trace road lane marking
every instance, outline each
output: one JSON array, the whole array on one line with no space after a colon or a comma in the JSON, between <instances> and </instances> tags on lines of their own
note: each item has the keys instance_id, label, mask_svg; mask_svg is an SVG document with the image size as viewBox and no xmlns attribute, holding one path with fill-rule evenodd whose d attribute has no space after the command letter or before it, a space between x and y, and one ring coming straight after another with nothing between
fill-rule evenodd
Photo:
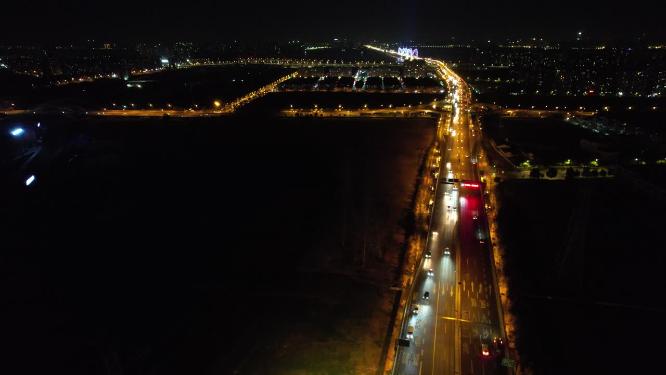
<instances>
[{"instance_id":1,"label":"road lane marking","mask_svg":"<svg viewBox=\"0 0 666 375\"><path fill-rule=\"evenodd\" d=\"M435 321L434 334L433 343L432 364L432 368L431 370L434 375L435 368L435 364L437 335L437 325L438 321L437 316L438 316L440 293L437 293L437 297L435 313ZM437 289L439 284L435 284L435 288ZM441 281L438 283L441 284Z\"/></svg>"},{"instance_id":2,"label":"road lane marking","mask_svg":"<svg viewBox=\"0 0 666 375\"><path fill-rule=\"evenodd\" d=\"M442 319L456 321L470 323L472 322L469 320L464 319L460 318L451 317L447 316L443 316L439 318Z\"/></svg>"}]
</instances>

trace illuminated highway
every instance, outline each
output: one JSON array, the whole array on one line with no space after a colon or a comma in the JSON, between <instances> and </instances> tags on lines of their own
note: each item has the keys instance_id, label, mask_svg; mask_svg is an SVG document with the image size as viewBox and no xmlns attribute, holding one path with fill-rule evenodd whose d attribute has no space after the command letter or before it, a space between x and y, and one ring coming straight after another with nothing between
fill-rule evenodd
<instances>
[{"instance_id":1,"label":"illuminated highway","mask_svg":"<svg viewBox=\"0 0 666 375\"><path fill-rule=\"evenodd\" d=\"M411 298L412 306L418 306L418 312L408 315L403 323L401 337L409 339L409 346L400 346L397 354L393 374L487 374L506 373L506 368L500 365L504 355L504 340L493 273L483 195L484 188L480 181L477 165L480 149L480 129L470 116L471 94L467 84L441 61L425 58L426 62L434 67L441 79L447 82L452 109L447 119L447 131L440 143L442 159L439 169L439 183L434 204L428 246L425 250L421 274L416 278ZM369 46L374 49L397 56L395 52ZM430 294L428 299L423 299L426 291ZM408 56L400 56L406 58L419 58Z\"/></svg>"}]
</instances>

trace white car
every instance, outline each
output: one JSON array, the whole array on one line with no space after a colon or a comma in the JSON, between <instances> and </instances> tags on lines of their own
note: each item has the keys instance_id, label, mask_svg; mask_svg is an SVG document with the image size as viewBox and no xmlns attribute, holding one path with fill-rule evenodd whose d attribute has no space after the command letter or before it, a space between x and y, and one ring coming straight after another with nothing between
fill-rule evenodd
<instances>
[{"instance_id":1,"label":"white car","mask_svg":"<svg viewBox=\"0 0 666 375\"><path fill-rule=\"evenodd\" d=\"M448 247L446 247L443 252L445 256L446 255L450 255L450 248Z\"/></svg>"}]
</instances>

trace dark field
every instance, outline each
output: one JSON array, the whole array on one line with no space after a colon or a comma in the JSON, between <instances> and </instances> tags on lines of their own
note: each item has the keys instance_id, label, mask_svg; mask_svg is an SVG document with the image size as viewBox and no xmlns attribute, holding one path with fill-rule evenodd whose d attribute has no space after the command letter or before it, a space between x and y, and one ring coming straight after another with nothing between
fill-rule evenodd
<instances>
[{"instance_id":1,"label":"dark field","mask_svg":"<svg viewBox=\"0 0 666 375\"><path fill-rule=\"evenodd\" d=\"M0 85L5 83L10 87L18 87L20 90L7 91L0 88L0 100L10 101L16 104L17 108L76 106L88 109L99 109L104 107L122 109L124 104L128 109L141 108L165 108L168 103L175 108L192 108L196 105L200 108L211 108L214 100L230 101L290 73L292 70L276 66L248 65L226 65L228 66L202 67L167 71L151 74L132 76L128 80L118 79L103 79L93 82L85 82L53 87L42 87L38 80L23 76L4 74L0 75Z\"/></svg>"},{"instance_id":2,"label":"dark field","mask_svg":"<svg viewBox=\"0 0 666 375\"><path fill-rule=\"evenodd\" d=\"M586 129L582 129L557 119L505 119L493 118L483 122L487 134L494 139L498 145L509 144L514 155L512 162L517 165L533 156L537 164L550 164L561 163L567 159L579 162L588 162L594 157L580 146L581 140L598 142L602 139Z\"/></svg>"},{"instance_id":3,"label":"dark field","mask_svg":"<svg viewBox=\"0 0 666 375\"><path fill-rule=\"evenodd\" d=\"M1 292L3 300L1 373L140 374L276 373L375 374L387 331L394 293L389 291L398 269L405 233L411 230L411 201L423 155L433 139L434 124L427 120L323 120L254 118L238 117L211 120L106 122L91 124L49 120L43 159L34 161L38 182L27 190L14 175L4 175L1 194L3 251L0 255Z\"/></svg>"},{"instance_id":4,"label":"dark field","mask_svg":"<svg viewBox=\"0 0 666 375\"><path fill-rule=\"evenodd\" d=\"M666 262L661 234L665 223L663 216L666 204L635 189L623 180L549 182L508 180L500 185L500 199L502 206L499 215L500 236L506 251L506 269L509 279L514 313L518 320L518 348L524 362L538 374L591 373L599 374L634 373L658 373L666 345L663 338L666 331L661 321L666 313L663 293L666 277L663 272Z\"/></svg>"}]
</instances>

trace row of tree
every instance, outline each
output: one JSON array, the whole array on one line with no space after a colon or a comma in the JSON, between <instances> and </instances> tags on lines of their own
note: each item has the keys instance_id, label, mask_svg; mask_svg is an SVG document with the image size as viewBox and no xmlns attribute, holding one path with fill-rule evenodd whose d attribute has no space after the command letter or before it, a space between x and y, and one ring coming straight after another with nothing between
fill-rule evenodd
<instances>
[{"instance_id":1,"label":"row of tree","mask_svg":"<svg viewBox=\"0 0 666 375\"><path fill-rule=\"evenodd\" d=\"M603 177L612 176L616 173L611 169L592 169L588 167L585 167L581 169L571 168L571 167L566 169L565 179L572 179L578 177ZM554 167L548 167L545 172L545 176L550 178L555 178L558 174L558 169ZM531 178L540 178L545 177L542 173L540 168L531 168L530 175Z\"/></svg>"}]
</instances>

